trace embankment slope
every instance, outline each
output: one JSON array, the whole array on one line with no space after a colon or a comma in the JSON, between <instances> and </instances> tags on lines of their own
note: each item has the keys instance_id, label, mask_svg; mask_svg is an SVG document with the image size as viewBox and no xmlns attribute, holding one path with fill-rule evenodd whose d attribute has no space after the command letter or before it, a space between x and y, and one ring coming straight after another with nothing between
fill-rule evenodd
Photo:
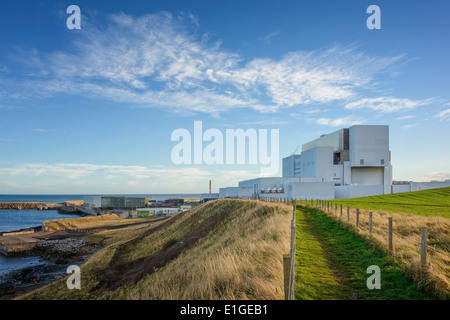
<instances>
[{"instance_id":1,"label":"embankment slope","mask_svg":"<svg viewBox=\"0 0 450 320\"><path fill-rule=\"evenodd\" d=\"M164 221L147 225L136 225L121 229L103 231L90 236L91 240L102 244L102 248L86 260L81 269L81 290L68 290L66 284L66 278L21 297L25 299L215 299L283 299L282 255L289 251L291 207L284 204L232 199L222 199L209 202Z\"/></svg>"}]
</instances>

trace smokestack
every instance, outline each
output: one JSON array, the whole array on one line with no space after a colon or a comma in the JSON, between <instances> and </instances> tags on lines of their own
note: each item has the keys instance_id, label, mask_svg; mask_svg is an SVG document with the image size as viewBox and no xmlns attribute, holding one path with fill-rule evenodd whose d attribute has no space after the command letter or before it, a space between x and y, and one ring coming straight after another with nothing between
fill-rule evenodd
<instances>
[{"instance_id":1,"label":"smokestack","mask_svg":"<svg viewBox=\"0 0 450 320\"><path fill-rule=\"evenodd\" d=\"M211 195L211 180L209 180L209 192Z\"/></svg>"}]
</instances>

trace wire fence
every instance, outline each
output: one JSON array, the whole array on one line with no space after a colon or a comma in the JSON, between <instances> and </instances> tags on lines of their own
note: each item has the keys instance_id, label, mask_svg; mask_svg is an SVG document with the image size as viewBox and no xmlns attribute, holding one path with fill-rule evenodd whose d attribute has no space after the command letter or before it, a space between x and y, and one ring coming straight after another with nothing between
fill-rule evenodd
<instances>
[{"instance_id":1,"label":"wire fence","mask_svg":"<svg viewBox=\"0 0 450 320\"><path fill-rule=\"evenodd\" d=\"M296 236L296 200L292 200L293 211L292 216L291 225L290 248L289 254L284 254L283 256L284 286L285 300L294 300L295 271L295 256L296 250L295 246Z\"/></svg>"},{"instance_id":2,"label":"wire fence","mask_svg":"<svg viewBox=\"0 0 450 320\"><path fill-rule=\"evenodd\" d=\"M327 214L344 227L362 236L385 252L397 258L396 262L417 282L425 287L429 287L435 292L448 298L450 290L450 223L449 219L394 213L363 210L356 208L344 207L331 201L314 199L293 199L274 197L268 197L263 200L271 202L293 203L291 226L290 253L283 255L284 283L285 300L294 300L295 272L296 205L314 208Z\"/></svg>"},{"instance_id":3,"label":"wire fence","mask_svg":"<svg viewBox=\"0 0 450 320\"><path fill-rule=\"evenodd\" d=\"M369 240L388 253L397 258L397 262L420 284L428 287L448 297L450 290L450 220L438 217L426 217L398 213L363 210L343 206L331 201L321 200L302 200L300 204L321 210L346 227Z\"/></svg>"}]
</instances>

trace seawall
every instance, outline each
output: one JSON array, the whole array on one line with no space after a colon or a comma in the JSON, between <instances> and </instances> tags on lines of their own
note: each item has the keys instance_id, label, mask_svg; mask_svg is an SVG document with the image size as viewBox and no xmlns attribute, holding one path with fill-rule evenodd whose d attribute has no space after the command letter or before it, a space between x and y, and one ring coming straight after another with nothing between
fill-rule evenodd
<instances>
[{"instance_id":1,"label":"seawall","mask_svg":"<svg viewBox=\"0 0 450 320\"><path fill-rule=\"evenodd\" d=\"M64 205L56 203L50 203L30 202L6 202L4 203L0 203L0 210L4 209L15 210L33 209L42 210L55 210L60 207Z\"/></svg>"}]
</instances>

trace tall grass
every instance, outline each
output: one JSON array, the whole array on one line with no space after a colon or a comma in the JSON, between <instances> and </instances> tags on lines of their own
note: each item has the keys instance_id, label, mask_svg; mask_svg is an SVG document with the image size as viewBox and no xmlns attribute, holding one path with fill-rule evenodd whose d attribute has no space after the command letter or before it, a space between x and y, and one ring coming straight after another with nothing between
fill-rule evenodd
<instances>
[{"instance_id":1,"label":"tall grass","mask_svg":"<svg viewBox=\"0 0 450 320\"><path fill-rule=\"evenodd\" d=\"M396 264L392 256L386 255L383 251L367 242L364 237L354 232L350 232L341 226L339 222L328 215L316 209L302 207L297 210L297 221L303 232L298 237L299 255L297 259L299 267L297 274L296 289L296 299L347 299L370 300L421 300L436 299L436 295L424 293L412 279L405 275L400 266ZM381 271L381 290L370 290L367 286L367 268L372 265L377 265ZM309 250L310 245L313 250ZM305 227L301 227L302 223Z\"/></svg>"},{"instance_id":2,"label":"tall grass","mask_svg":"<svg viewBox=\"0 0 450 320\"><path fill-rule=\"evenodd\" d=\"M386 252L388 251L388 219L390 216L393 220L393 256L404 271L410 276L424 289L437 294L442 298L446 299L450 299L450 219L438 217L427 217L391 212L377 212L373 211L372 216L373 225L371 235L369 232L369 210L359 210L359 225L356 229L356 209L350 209L350 220L347 224L346 210L343 209L343 215L341 219L340 214L340 209L338 206L338 210L331 209L328 213L335 220L340 222L352 231L361 235L381 249ZM428 246L428 255L427 270L423 278L420 277L420 246L421 236L420 227L427 227L429 231Z\"/></svg>"},{"instance_id":3,"label":"tall grass","mask_svg":"<svg viewBox=\"0 0 450 320\"><path fill-rule=\"evenodd\" d=\"M104 231L90 236L92 240L103 244L103 248L89 257L81 267L82 290L67 290L64 279L40 289L22 298L25 299L181 299L185 300L196 299L283 299L282 253L289 252L290 232L291 206L277 203L264 203L255 201L223 199L209 202L187 212L173 223L153 233L148 232L157 225L142 226L131 226L123 229ZM130 261L158 252L194 230L205 221L215 216L223 210L230 210L229 215L206 236L163 267L132 285L111 291L95 291L99 280L99 275L110 263ZM168 221L156 223L159 227Z\"/></svg>"},{"instance_id":4,"label":"tall grass","mask_svg":"<svg viewBox=\"0 0 450 320\"><path fill-rule=\"evenodd\" d=\"M128 224L139 223L158 219L156 218L150 218L128 219L122 219L116 214L105 214L98 216L92 216L72 218L60 219L45 221L42 224L50 230L58 230L69 229L73 230L80 229L84 229L100 227L108 227L124 225Z\"/></svg>"}]
</instances>

